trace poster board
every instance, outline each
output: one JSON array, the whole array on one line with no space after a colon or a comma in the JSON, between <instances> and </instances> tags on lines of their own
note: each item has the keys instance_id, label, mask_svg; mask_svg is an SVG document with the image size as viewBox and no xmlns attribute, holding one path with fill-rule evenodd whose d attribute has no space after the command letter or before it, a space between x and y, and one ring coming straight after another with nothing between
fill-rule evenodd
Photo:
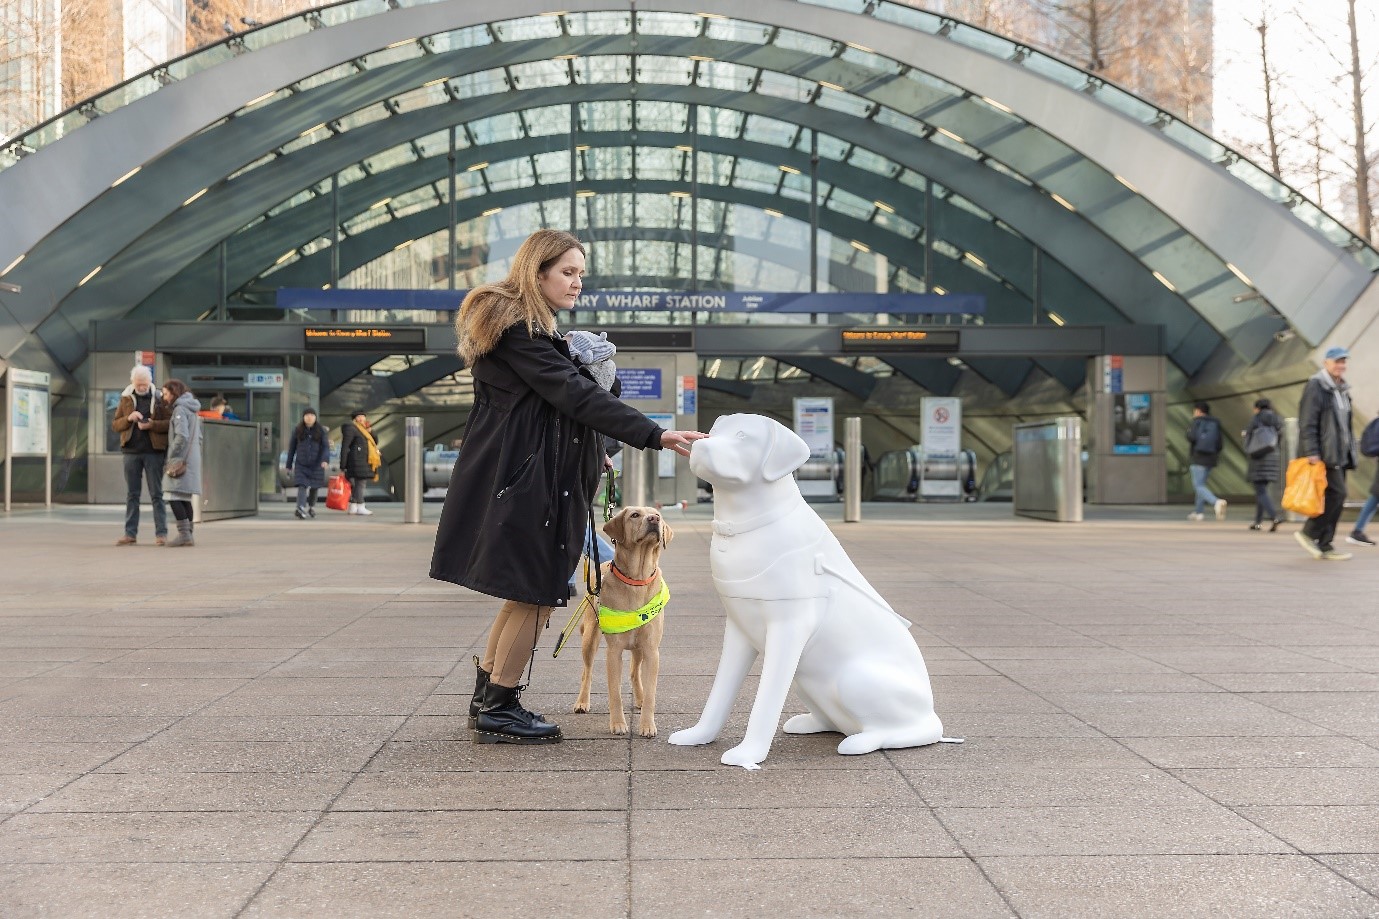
<instances>
[{"instance_id":1,"label":"poster board","mask_svg":"<svg viewBox=\"0 0 1379 919\"><path fill-rule=\"evenodd\" d=\"M50 399L49 392L50 376L46 373L10 368L7 373L8 417L8 455L15 457L45 457L49 455L50 435Z\"/></svg>"},{"instance_id":2,"label":"poster board","mask_svg":"<svg viewBox=\"0 0 1379 919\"><path fill-rule=\"evenodd\" d=\"M4 460L4 508L7 513L11 509L14 459L25 457L39 457L44 458L45 506L51 507L52 497L50 376L46 372L28 371L11 366L6 369L4 376L4 404L6 410Z\"/></svg>"},{"instance_id":3,"label":"poster board","mask_svg":"<svg viewBox=\"0 0 1379 919\"><path fill-rule=\"evenodd\" d=\"M1152 394L1142 393L1116 393L1113 397L1113 453L1117 455L1150 455L1152 451Z\"/></svg>"},{"instance_id":4,"label":"poster board","mask_svg":"<svg viewBox=\"0 0 1379 919\"><path fill-rule=\"evenodd\" d=\"M809 448L811 457L820 457L831 456L835 446L834 427L834 402L832 397L796 397L794 401L794 423L795 431L805 442Z\"/></svg>"}]
</instances>

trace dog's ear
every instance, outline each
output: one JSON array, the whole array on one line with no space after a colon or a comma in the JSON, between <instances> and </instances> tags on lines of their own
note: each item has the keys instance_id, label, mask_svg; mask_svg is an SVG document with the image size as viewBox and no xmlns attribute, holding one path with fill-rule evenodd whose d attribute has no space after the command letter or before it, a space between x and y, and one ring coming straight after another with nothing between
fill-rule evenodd
<instances>
[{"instance_id":1,"label":"dog's ear","mask_svg":"<svg viewBox=\"0 0 1379 919\"><path fill-rule=\"evenodd\" d=\"M763 460L762 473L765 482L774 482L790 474L801 466L809 459L810 453L809 448L803 439L780 423L769 419L769 445Z\"/></svg>"},{"instance_id":2,"label":"dog's ear","mask_svg":"<svg viewBox=\"0 0 1379 919\"><path fill-rule=\"evenodd\" d=\"M625 532L627 510L625 507L602 527L603 532L609 536L615 543L623 539Z\"/></svg>"},{"instance_id":3,"label":"dog's ear","mask_svg":"<svg viewBox=\"0 0 1379 919\"><path fill-rule=\"evenodd\" d=\"M665 521L662 517L660 532L661 530L661 540L662 548L665 549L672 540L674 536L672 528Z\"/></svg>"}]
</instances>

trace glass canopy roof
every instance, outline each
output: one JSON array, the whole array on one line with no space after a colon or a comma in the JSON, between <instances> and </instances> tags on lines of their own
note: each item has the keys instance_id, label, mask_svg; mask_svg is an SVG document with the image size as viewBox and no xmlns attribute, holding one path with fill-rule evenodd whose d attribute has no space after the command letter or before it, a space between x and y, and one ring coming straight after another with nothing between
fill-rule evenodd
<instances>
[{"instance_id":1,"label":"glass canopy roof","mask_svg":"<svg viewBox=\"0 0 1379 919\"><path fill-rule=\"evenodd\" d=\"M1258 358L1287 322L1242 273L1120 177L1002 104L855 43L716 14L617 10L520 17L397 41L258 97L115 184L153 187L162 169L200 168L205 184L171 212L110 249L91 275L62 286L54 316L39 332L52 350L76 354L83 318L196 315L215 300L222 275L231 292L326 285L415 240L456 234L455 285L491 280L522 236L535 225L568 226L591 241L591 272L608 285L842 290L971 291L987 295L992 322L1148 323L1165 326L1169 352L1184 373L1194 373L1222 342L1247 363ZM799 0L907 26L972 48L1078 90L1155 130L1301 219L1369 271L1379 271L1379 256L1333 220L1238 155L1134 96L1024 46L928 12L874 0ZM173 62L60 116L0 150L1 171L102 115L232 58L339 24L427 2L351 0L258 29ZM56 264L83 226L78 219L35 246L35 262Z\"/></svg>"}]
</instances>

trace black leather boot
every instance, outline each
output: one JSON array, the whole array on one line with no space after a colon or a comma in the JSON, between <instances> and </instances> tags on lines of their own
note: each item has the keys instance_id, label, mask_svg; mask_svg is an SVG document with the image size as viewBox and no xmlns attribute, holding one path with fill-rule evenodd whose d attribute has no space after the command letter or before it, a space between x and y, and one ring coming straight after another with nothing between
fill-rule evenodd
<instances>
[{"instance_id":1,"label":"black leather boot","mask_svg":"<svg viewBox=\"0 0 1379 919\"><path fill-rule=\"evenodd\" d=\"M562 741L561 731L558 726L523 708L519 701L521 687L504 687L491 682L484 688L483 701L475 723L474 742L479 743L549 744Z\"/></svg>"},{"instance_id":2,"label":"black leather boot","mask_svg":"<svg viewBox=\"0 0 1379 919\"><path fill-rule=\"evenodd\" d=\"M476 669L476 680L474 692L469 705L468 726L471 730L475 728L478 715L483 701L484 691L489 684L490 674L481 667L479 658L475 655L473 659Z\"/></svg>"}]
</instances>

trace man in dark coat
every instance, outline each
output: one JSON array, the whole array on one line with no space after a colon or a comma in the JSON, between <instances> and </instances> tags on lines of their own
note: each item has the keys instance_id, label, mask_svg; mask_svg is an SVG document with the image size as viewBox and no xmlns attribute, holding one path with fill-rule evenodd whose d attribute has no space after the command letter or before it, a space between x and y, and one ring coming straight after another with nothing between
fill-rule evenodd
<instances>
[{"instance_id":1,"label":"man in dark coat","mask_svg":"<svg viewBox=\"0 0 1379 919\"><path fill-rule=\"evenodd\" d=\"M1343 509L1346 490L1346 472L1356 466L1349 386L1345 380L1349 352L1344 347L1333 347L1324 354L1324 368L1307 381L1299 407L1299 454L1311 462L1325 464L1327 481L1322 515L1309 519L1295 537L1305 550L1315 558L1325 560L1349 560L1352 554L1334 549L1333 541L1338 522Z\"/></svg>"},{"instance_id":2,"label":"man in dark coat","mask_svg":"<svg viewBox=\"0 0 1379 919\"><path fill-rule=\"evenodd\" d=\"M156 546L166 545L167 530L166 509L161 486L168 443L170 410L153 387L150 367L139 365L131 369L131 383L122 393L112 421L112 429L119 434L127 494L124 534L115 542L117 546L136 545L139 524L141 494L146 481L153 512Z\"/></svg>"},{"instance_id":3,"label":"man in dark coat","mask_svg":"<svg viewBox=\"0 0 1379 919\"><path fill-rule=\"evenodd\" d=\"M1210 491L1207 481L1211 471L1217 464L1223 443L1220 421L1211 415L1208 403L1199 401L1194 407L1193 422L1187 433L1190 450L1189 471L1194 489L1195 501L1194 510L1187 519L1198 521L1204 520L1204 506L1211 504L1216 520L1224 520L1227 502Z\"/></svg>"}]
</instances>

